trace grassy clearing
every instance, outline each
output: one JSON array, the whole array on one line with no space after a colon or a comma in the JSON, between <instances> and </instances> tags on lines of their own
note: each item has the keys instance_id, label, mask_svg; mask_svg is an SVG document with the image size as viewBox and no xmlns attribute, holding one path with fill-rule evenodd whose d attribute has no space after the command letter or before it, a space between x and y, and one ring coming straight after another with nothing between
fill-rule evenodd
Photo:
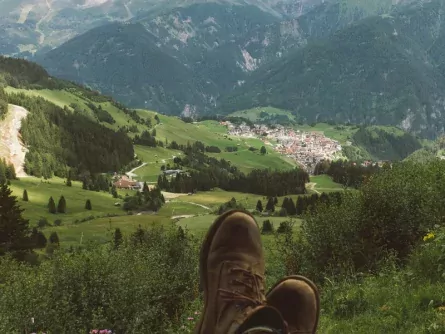
<instances>
[{"instance_id":1,"label":"grassy clearing","mask_svg":"<svg viewBox=\"0 0 445 334\"><path fill-rule=\"evenodd\" d=\"M79 246L88 244L89 242L104 243L111 241L115 228L120 228L123 234L128 236L136 230L140 226L143 228L149 228L155 225L162 225L167 226L172 223L170 218L164 216L152 215L124 215L126 216L101 218L77 224L68 224L56 227L55 226L46 228L43 230L47 238L53 230L58 234L62 247Z\"/></svg>"},{"instance_id":2,"label":"grassy clearing","mask_svg":"<svg viewBox=\"0 0 445 334\"><path fill-rule=\"evenodd\" d=\"M173 164L173 156L180 156L184 154L180 151L172 150L160 147L153 148L137 145L139 146L135 146L135 151L139 158L147 164L147 165L143 167L136 170L135 173L137 176L135 178L141 181L153 182L157 182L158 177L161 172L161 166L168 163Z\"/></svg>"},{"instance_id":3,"label":"grassy clearing","mask_svg":"<svg viewBox=\"0 0 445 334\"><path fill-rule=\"evenodd\" d=\"M18 181L12 181L11 186L14 195L18 197L19 203L24 210L24 217L30 220L32 226L42 217L47 218L51 224L57 219L61 219L64 223L68 223L91 216L103 216L109 214L113 214L120 215L124 214L121 208L114 206L114 203L121 201L113 198L109 193L83 190L80 182L73 182L71 187L66 186L63 179L55 178L45 181L32 177L27 178L23 178ZM59 199L62 195L65 197L67 205L67 214L52 214L48 212L47 206L49 198L52 196L57 205ZM91 200L93 210L84 210L86 198ZM23 192L26 188L30 202L25 202L21 200Z\"/></svg>"},{"instance_id":4,"label":"grassy clearing","mask_svg":"<svg viewBox=\"0 0 445 334\"><path fill-rule=\"evenodd\" d=\"M83 98L67 90L47 90L49 89L38 90L18 89L11 87L6 87L6 92L11 93L22 93L28 95L28 96L41 97L49 101L62 108L66 106L71 109L70 105L74 103L80 106L81 109L85 110L93 117L95 117L93 111L88 107L87 103L92 103L97 106L101 105L103 109L109 112L116 122L115 124L101 123L104 125L115 130L122 126L129 126L133 125L137 126L140 132L148 127L136 123L127 115L121 110L112 105L110 102L101 103L93 102L86 98ZM151 116L152 114L148 112L143 115L145 116Z\"/></svg>"},{"instance_id":5,"label":"grassy clearing","mask_svg":"<svg viewBox=\"0 0 445 334\"><path fill-rule=\"evenodd\" d=\"M248 119L253 122L259 121L271 116L275 116L279 115L286 116L291 120L295 121L295 117L288 111L271 107L259 107L246 110L238 111L230 114L230 116L237 117L242 117ZM261 117L265 115L267 117Z\"/></svg>"},{"instance_id":6,"label":"grassy clearing","mask_svg":"<svg viewBox=\"0 0 445 334\"><path fill-rule=\"evenodd\" d=\"M185 215L196 215L209 214L210 210L198 205L192 203L180 201L172 200L164 205L158 213L159 216L169 217Z\"/></svg>"},{"instance_id":7,"label":"grassy clearing","mask_svg":"<svg viewBox=\"0 0 445 334\"><path fill-rule=\"evenodd\" d=\"M218 216L213 214L209 214L190 218L185 218L181 220L176 224L184 228L186 228L192 232L197 234L201 233L205 233ZM291 218L285 217L261 217L259 216L255 218L261 228L263 220L270 220L273 224L275 228L278 228L279 224L284 221L287 221ZM294 227L297 231L301 225L301 219L292 219L295 223Z\"/></svg>"},{"instance_id":8,"label":"grassy clearing","mask_svg":"<svg viewBox=\"0 0 445 334\"><path fill-rule=\"evenodd\" d=\"M343 186L340 184L334 182L330 176L326 175L320 175L316 176L313 176L309 178L312 183L316 183L314 189L319 192L328 192L339 191L343 190Z\"/></svg>"}]
</instances>

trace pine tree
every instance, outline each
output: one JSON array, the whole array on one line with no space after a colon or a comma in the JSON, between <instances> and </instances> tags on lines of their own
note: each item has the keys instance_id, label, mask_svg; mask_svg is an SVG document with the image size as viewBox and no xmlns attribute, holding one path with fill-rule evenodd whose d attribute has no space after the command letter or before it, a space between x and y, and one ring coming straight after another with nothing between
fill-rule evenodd
<instances>
[{"instance_id":1,"label":"pine tree","mask_svg":"<svg viewBox=\"0 0 445 334\"><path fill-rule=\"evenodd\" d=\"M123 236L121 230L118 228L115 229L114 238L114 246L116 250L122 243L123 241Z\"/></svg>"},{"instance_id":2,"label":"pine tree","mask_svg":"<svg viewBox=\"0 0 445 334\"><path fill-rule=\"evenodd\" d=\"M259 199L256 206L256 209L258 212L262 212L263 211L263 207L261 199L260 201Z\"/></svg>"},{"instance_id":3,"label":"pine tree","mask_svg":"<svg viewBox=\"0 0 445 334\"><path fill-rule=\"evenodd\" d=\"M118 194L115 186L113 186L111 190L111 195L112 193L113 198L118 198Z\"/></svg>"},{"instance_id":4,"label":"pine tree","mask_svg":"<svg viewBox=\"0 0 445 334\"><path fill-rule=\"evenodd\" d=\"M23 193L23 198L22 196L23 201L28 202L29 200L27 190L25 189Z\"/></svg>"},{"instance_id":5,"label":"pine tree","mask_svg":"<svg viewBox=\"0 0 445 334\"><path fill-rule=\"evenodd\" d=\"M92 210L92 205L90 199L87 199L85 205L85 209L88 210Z\"/></svg>"},{"instance_id":6,"label":"pine tree","mask_svg":"<svg viewBox=\"0 0 445 334\"><path fill-rule=\"evenodd\" d=\"M143 193L148 193L150 191L147 183L145 182L144 181L143 188Z\"/></svg>"},{"instance_id":7,"label":"pine tree","mask_svg":"<svg viewBox=\"0 0 445 334\"><path fill-rule=\"evenodd\" d=\"M302 197L300 195L297 200L296 207L296 214L299 215L303 214L304 212L304 201Z\"/></svg>"},{"instance_id":8,"label":"pine tree","mask_svg":"<svg viewBox=\"0 0 445 334\"><path fill-rule=\"evenodd\" d=\"M67 186L70 187L72 186L72 182L70 178L71 177L68 177L66 183Z\"/></svg>"},{"instance_id":9,"label":"pine tree","mask_svg":"<svg viewBox=\"0 0 445 334\"><path fill-rule=\"evenodd\" d=\"M281 207L286 209L287 210L288 210L289 198L287 197L285 197L281 206Z\"/></svg>"},{"instance_id":10,"label":"pine tree","mask_svg":"<svg viewBox=\"0 0 445 334\"><path fill-rule=\"evenodd\" d=\"M260 150L260 152L263 156L264 155L267 153L265 146L262 146Z\"/></svg>"},{"instance_id":11,"label":"pine tree","mask_svg":"<svg viewBox=\"0 0 445 334\"><path fill-rule=\"evenodd\" d=\"M51 196L48 203L48 209L50 213L55 214L56 214L57 210L56 211L56 206L53 198Z\"/></svg>"},{"instance_id":12,"label":"pine tree","mask_svg":"<svg viewBox=\"0 0 445 334\"><path fill-rule=\"evenodd\" d=\"M290 198L288 202L288 205L287 210L288 214L292 216L296 215L297 211L296 213L296 206L292 198Z\"/></svg>"},{"instance_id":13,"label":"pine tree","mask_svg":"<svg viewBox=\"0 0 445 334\"><path fill-rule=\"evenodd\" d=\"M278 205L278 199L276 195L274 198L274 205Z\"/></svg>"},{"instance_id":14,"label":"pine tree","mask_svg":"<svg viewBox=\"0 0 445 334\"><path fill-rule=\"evenodd\" d=\"M30 250L31 241L28 235L29 233L29 221L24 219L22 216L23 211L18 204L15 196L12 196L12 192L6 184L0 185L0 255L3 255L8 252L12 252L17 258L22 258L23 253Z\"/></svg>"},{"instance_id":15,"label":"pine tree","mask_svg":"<svg viewBox=\"0 0 445 334\"><path fill-rule=\"evenodd\" d=\"M59 246L60 244L59 238L57 232L56 233L55 231L51 233L49 239L49 243L54 244Z\"/></svg>"},{"instance_id":16,"label":"pine tree","mask_svg":"<svg viewBox=\"0 0 445 334\"><path fill-rule=\"evenodd\" d=\"M66 213L66 201L64 197L65 196L61 196L58 203L57 210L58 213Z\"/></svg>"},{"instance_id":17,"label":"pine tree","mask_svg":"<svg viewBox=\"0 0 445 334\"><path fill-rule=\"evenodd\" d=\"M45 248L47 244L47 240L44 234L35 227L32 229L31 236L31 242L33 247L39 249Z\"/></svg>"},{"instance_id":18,"label":"pine tree","mask_svg":"<svg viewBox=\"0 0 445 334\"><path fill-rule=\"evenodd\" d=\"M266 211L270 212L274 212L275 210L274 199L271 197L270 197L267 203L266 207Z\"/></svg>"},{"instance_id":19,"label":"pine tree","mask_svg":"<svg viewBox=\"0 0 445 334\"><path fill-rule=\"evenodd\" d=\"M2 163L4 162L0 161L0 184L2 184L6 183L7 180L6 175L6 166Z\"/></svg>"}]
</instances>

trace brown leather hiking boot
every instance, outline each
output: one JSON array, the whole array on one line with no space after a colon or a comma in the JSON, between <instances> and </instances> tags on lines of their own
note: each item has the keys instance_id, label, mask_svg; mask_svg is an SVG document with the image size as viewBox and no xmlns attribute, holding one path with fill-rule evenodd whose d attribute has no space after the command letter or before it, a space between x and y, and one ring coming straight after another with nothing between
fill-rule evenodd
<instances>
[{"instance_id":1,"label":"brown leather hiking boot","mask_svg":"<svg viewBox=\"0 0 445 334\"><path fill-rule=\"evenodd\" d=\"M204 310L195 333L204 334L218 334L237 333L241 325L253 315L265 308L264 283L265 264L262 247L260 231L253 217L246 213L237 210L227 212L218 218L209 229L200 253L200 275L201 283L204 293ZM267 307L264 312L273 308Z\"/></svg>"},{"instance_id":2,"label":"brown leather hiking boot","mask_svg":"<svg viewBox=\"0 0 445 334\"><path fill-rule=\"evenodd\" d=\"M278 282L269 291L266 296L267 304L277 309L281 314L289 329L289 334L300 333L315 333L317 329L320 309L320 302L318 290L314 283L308 279L302 276L289 276Z\"/></svg>"}]
</instances>

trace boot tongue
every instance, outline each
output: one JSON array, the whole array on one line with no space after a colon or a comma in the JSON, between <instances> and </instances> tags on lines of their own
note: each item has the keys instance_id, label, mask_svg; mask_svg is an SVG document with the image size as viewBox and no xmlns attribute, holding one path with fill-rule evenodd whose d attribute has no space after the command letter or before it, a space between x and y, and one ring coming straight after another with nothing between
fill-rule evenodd
<instances>
[{"instance_id":1,"label":"boot tongue","mask_svg":"<svg viewBox=\"0 0 445 334\"><path fill-rule=\"evenodd\" d=\"M260 306L251 310L244 321L234 332L235 334L252 333L285 333L286 329L285 323L281 315L278 310L272 307L268 306Z\"/></svg>"}]
</instances>

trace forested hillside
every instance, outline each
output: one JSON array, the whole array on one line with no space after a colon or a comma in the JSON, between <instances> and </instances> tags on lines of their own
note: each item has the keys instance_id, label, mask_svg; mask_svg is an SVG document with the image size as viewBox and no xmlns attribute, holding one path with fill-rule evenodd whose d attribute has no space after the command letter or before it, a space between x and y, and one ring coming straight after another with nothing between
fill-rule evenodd
<instances>
[{"instance_id":1,"label":"forested hillside","mask_svg":"<svg viewBox=\"0 0 445 334\"><path fill-rule=\"evenodd\" d=\"M254 73L237 94L222 100L220 111L227 112L259 106L273 106L297 112L304 121L347 121L354 123L397 125L405 129L433 137L444 130L444 122L440 119L444 106L444 98L445 78L439 70L443 64L442 55L445 32L441 12L445 8L442 1L432 1L423 5L404 7L390 16L378 16L362 20L336 33L328 39L310 43L304 48Z\"/></svg>"}]
</instances>

